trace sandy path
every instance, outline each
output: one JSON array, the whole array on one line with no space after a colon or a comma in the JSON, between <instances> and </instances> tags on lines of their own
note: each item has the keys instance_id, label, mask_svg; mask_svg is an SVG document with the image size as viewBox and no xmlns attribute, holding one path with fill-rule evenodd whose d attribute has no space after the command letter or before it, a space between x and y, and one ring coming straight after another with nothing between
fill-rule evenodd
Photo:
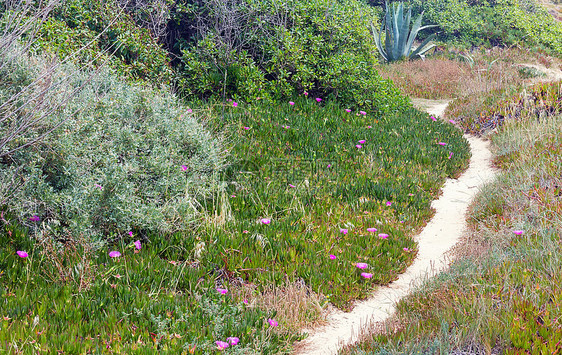
<instances>
[{"instance_id":1,"label":"sandy path","mask_svg":"<svg viewBox=\"0 0 562 355\"><path fill-rule=\"evenodd\" d=\"M361 329L370 322L379 322L387 319L394 310L396 302L409 293L416 284L433 275L439 270L447 266L446 252L459 241L466 226L465 214L470 203L482 184L492 179L496 172L491 165L492 156L489 150L489 143L481 139L465 135L470 144L472 155L468 169L457 179L447 179L442 191L442 196L431 204L437 210L435 215L419 235L414 238L418 243L419 251L414 263L395 281L386 286L379 287L369 299L356 303L352 312L347 313L337 310L328 316L328 325L311 332L309 337L296 345L296 354L335 354L341 345L352 343L356 338ZM443 100L422 100L414 99L414 105L436 116L441 116L446 107L447 102Z\"/></svg>"}]
</instances>

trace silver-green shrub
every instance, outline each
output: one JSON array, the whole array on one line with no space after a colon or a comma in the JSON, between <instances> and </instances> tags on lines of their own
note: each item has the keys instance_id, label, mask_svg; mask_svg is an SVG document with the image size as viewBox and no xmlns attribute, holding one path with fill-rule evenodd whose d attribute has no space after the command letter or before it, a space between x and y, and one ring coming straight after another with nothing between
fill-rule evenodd
<instances>
[{"instance_id":1,"label":"silver-green shrub","mask_svg":"<svg viewBox=\"0 0 562 355\"><path fill-rule=\"evenodd\" d=\"M125 235L128 231L169 233L190 228L198 216L199 202L217 188L217 174L224 162L221 144L186 108L179 105L172 94L121 81L107 69L92 76L69 65L61 65L52 70L49 76L50 94L42 100L58 100L78 88L82 89L61 108L55 110L5 146L0 164L0 192L9 193L6 205L22 222L36 225L38 231L48 229L59 235L72 234L99 240ZM0 105L41 76L45 62L37 58L21 57L2 69L0 79ZM32 145L8 154L10 149L57 126L55 130ZM28 90L19 97L18 105L6 106L15 111L26 102L36 100L37 90ZM50 105L35 107L34 117L43 117L41 110ZM12 123L2 119L0 129L7 130ZM40 216L41 222L28 221L34 215ZM12 121L17 121L21 115L12 115Z\"/></svg>"}]
</instances>

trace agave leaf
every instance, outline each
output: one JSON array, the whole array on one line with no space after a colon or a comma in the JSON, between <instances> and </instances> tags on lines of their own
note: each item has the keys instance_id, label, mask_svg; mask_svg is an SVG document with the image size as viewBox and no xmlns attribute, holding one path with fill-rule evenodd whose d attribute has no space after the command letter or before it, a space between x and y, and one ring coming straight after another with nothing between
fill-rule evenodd
<instances>
[{"instance_id":1,"label":"agave leaf","mask_svg":"<svg viewBox=\"0 0 562 355\"><path fill-rule=\"evenodd\" d=\"M385 15L385 30L386 34L385 41L385 50L390 60L392 61L392 43L391 45L392 33L391 31L392 27L392 21L390 9L388 7L388 3L387 5L387 11Z\"/></svg>"},{"instance_id":2,"label":"agave leaf","mask_svg":"<svg viewBox=\"0 0 562 355\"><path fill-rule=\"evenodd\" d=\"M411 51L411 49L415 38L420 29L423 15L423 11L415 21L413 25L406 45L407 51L409 54Z\"/></svg>"},{"instance_id":3,"label":"agave leaf","mask_svg":"<svg viewBox=\"0 0 562 355\"><path fill-rule=\"evenodd\" d=\"M383 46L382 48L381 36L383 32L384 25L384 21L382 25L381 23L381 28L380 32L377 33L377 31L372 23L371 22L371 27L373 32L374 40L375 38L375 43L379 52L386 62L387 60L388 62L388 58L385 52Z\"/></svg>"},{"instance_id":4,"label":"agave leaf","mask_svg":"<svg viewBox=\"0 0 562 355\"><path fill-rule=\"evenodd\" d=\"M423 49L423 47L427 45L436 35L435 33L429 36L418 46L414 52L412 52L411 56L414 56L425 53L428 50L434 47L436 45L432 45L428 48L427 49Z\"/></svg>"},{"instance_id":5,"label":"agave leaf","mask_svg":"<svg viewBox=\"0 0 562 355\"><path fill-rule=\"evenodd\" d=\"M400 37L398 43L398 47L400 51L400 58L404 57L408 57L409 52L406 49L406 42L408 38L408 34L410 30L411 14L411 9L409 9L405 19L403 20L402 25L400 28Z\"/></svg>"}]
</instances>

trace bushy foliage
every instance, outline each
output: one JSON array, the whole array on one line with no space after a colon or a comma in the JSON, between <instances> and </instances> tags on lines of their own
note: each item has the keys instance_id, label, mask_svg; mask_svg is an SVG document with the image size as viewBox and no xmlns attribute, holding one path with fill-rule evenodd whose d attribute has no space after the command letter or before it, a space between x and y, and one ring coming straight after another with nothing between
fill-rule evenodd
<instances>
[{"instance_id":1,"label":"bushy foliage","mask_svg":"<svg viewBox=\"0 0 562 355\"><path fill-rule=\"evenodd\" d=\"M179 75L179 88L184 94L202 97L218 96L237 97L250 101L259 98L278 98L307 92L316 97L331 98L350 105L380 109L400 106L404 101L390 83L383 81L374 68L377 63L376 47L369 31L371 20L376 22L377 10L355 0L328 1L322 0L316 2L268 0L257 1L241 0L226 2L206 0L187 8L185 16L200 20L195 26L198 37L185 45L182 54L182 68Z\"/></svg>"},{"instance_id":2,"label":"bushy foliage","mask_svg":"<svg viewBox=\"0 0 562 355\"><path fill-rule=\"evenodd\" d=\"M49 17L41 26L37 35L37 41L35 47L36 51L52 53L62 59L73 55L78 62L82 64L92 62L96 65L108 60L111 67L115 69L119 74L133 78L137 78L160 82L168 82L171 78L171 69L168 64L167 52L159 45L148 29L137 26L130 15L115 1L100 1L70 0L64 1L52 11Z\"/></svg>"},{"instance_id":3,"label":"bushy foliage","mask_svg":"<svg viewBox=\"0 0 562 355\"><path fill-rule=\"evenodd\" d=\"M130 230L168 232L187 228L197 215L198 201L216 186L214 174L222 165L221 144L184 108L178 105L172 95L152 91L143 87L122 82L108 71L103 71L88 83L64 107L47 116L38 124L5 147L6 151L23 140L30 139L55 126L60 126L33 146L4 156L0 169L3 185L8 184L11 177L18 176L20 187L8 202L8 207L23 221L34 215L41 217L41 226L59 234L69 234L103 238L122 235ZM1 97L35 79L43 63L35 59L22 58L5 67L1 74L0 89ZM88 80L88 74L76 70L69 66L64 66L53 72L49 79L60 94L78 87ZM20 99L24 102L33 98L33 92L23 92Z\"/></svg>"},{"instance_id":4,"label":"bushy foliage","mask_svg":"<svg viewBox=\"0 0 562 355\"><path fill-rule=\"evenodd\" d=\"M429 22L438 24L441 32L438 38L445 41L450 41L470 46L487 45L508 46L517 43L545 48L562 55L562 24L554 20L552 16L534 0L409 0L410 3L417 12L425 11L425 17Z\"/></svg>"}]
</instances>

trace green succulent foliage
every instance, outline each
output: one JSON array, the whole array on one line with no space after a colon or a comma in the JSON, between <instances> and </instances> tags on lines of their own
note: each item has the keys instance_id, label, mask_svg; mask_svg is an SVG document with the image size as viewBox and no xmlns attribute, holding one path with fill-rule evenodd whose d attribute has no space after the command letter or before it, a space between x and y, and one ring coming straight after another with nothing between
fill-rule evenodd
<instances>
[{"instance_id":1,"label":"green succulent foliage","mask_svg":"<svg viewBox=\"0 0 562 355\"><path fill-rule=\"evenodd\" d=\"M418 17L410 30L411 16L411 8L404 16L404 7L402 2L397 4L395 3L390 6L386 2L386 12L378 33L372 23L371 25L376 45L382 57L388 62L400 60L422 55L435 46L434 44L428 45L430 41L434 38L436 34L429 35L416 49L412 51L413 43L419 31L437 26L431 25L421 26L423 11ZM385 32L384 47L382 43L382 36Z\"/></svg>"}]
</instances>

